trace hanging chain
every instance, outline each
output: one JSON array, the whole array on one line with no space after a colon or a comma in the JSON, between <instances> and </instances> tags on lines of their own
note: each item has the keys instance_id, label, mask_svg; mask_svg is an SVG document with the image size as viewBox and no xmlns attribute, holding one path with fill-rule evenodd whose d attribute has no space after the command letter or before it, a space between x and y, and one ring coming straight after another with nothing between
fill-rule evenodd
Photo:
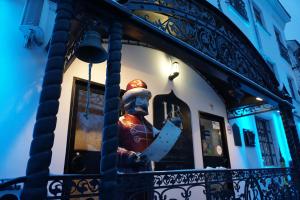
<instances>
[{"instance_id":1,"label":"hanging chain","mask_svg":"<svg viewBox=\"0 0 300 200\"><path fill-rule=\"evenodd\" d=\"M87 88L86 103L85 113L84 115L87 120L88 118L89 113L90 99L90 93L91 77L91 73L92 65L94 64L90 63L89 62L88 81Z\"/></svg>"}]
</instances>

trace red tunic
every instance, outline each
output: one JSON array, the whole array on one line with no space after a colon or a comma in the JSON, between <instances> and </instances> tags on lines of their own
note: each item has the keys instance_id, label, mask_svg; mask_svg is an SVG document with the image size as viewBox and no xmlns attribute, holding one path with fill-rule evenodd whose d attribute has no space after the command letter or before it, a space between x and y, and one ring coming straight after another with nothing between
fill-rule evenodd
<instances>
[{"instance_id":1,"label":"red tunic","mask_svg":"<svg viewBox=\"0 0 300 200\"><path fill-rule=\"evenodd\" d=\"M148 167L134 166L132 164L129 164L127 159L131 154L144 151L152 142L154 138L151 124L143 117L139 118L133 115L126 114L120 118L118 123L119 127L119 146L118 150L119 158L119 167L120 171L128 172L135 171L147 170Z\"/></svg>"}]
</instances>

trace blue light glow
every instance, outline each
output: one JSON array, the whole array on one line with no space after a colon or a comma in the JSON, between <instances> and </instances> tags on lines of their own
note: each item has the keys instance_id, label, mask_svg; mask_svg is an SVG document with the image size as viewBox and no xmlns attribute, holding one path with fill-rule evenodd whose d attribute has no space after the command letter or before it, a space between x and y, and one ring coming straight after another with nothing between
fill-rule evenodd
<instances>
[{"instance_id":1,"label":"blue light glow","mask_svg":"<svg viewBox=\"0 0 300 200\"><path fill-rule=\"evenodd\" d=\"M285 165L287 166L289 165L289 161L291 161L291 156L290 154L288 145L284 129L283 125L282 120L279 113L277 112L273 112L272 116L274 124L274 126L278 143L282 156L283 157L285 161Z\"/></svg>"},{"instance_id":2,"label":"blue light glow","mask_svg":"<svg viewBox=\"0 0 300 200\"><path fill-rule=\"evenodd\" d=\"M39 96L41 87L41 78L44 70L46 53L43 48L34 47L31 49L24 48L24 37L22 33L19 29L20 22L25 1L0 1L0 37L2 38L0 52L0 86L1 84L0 101L1 108L0 115L0 156L2 164L0 164L0 178L12 177L26 174L18 174L18 172L23 173L26 167L26 160L29 154L29 147L31 140L32 130L27 127L32 127L32 122L37 109ZM11 168L15 167L21 168L12 173ZM18 148L19 152L14 153ZM12 155L16 155L14 158Z\"/></svg>"},{"instance_id":3,"label":"blue light glow","mask_svg":"<svg viewBox=\"0 0 300 200\"><path fill-rule=\"evenodd\" d=\"M298 121L296 121L297 130L299 139L300 139L300 122Z\"/></svg>"},{"instance_id":4,"label":"blue light glow","mask_svg":"<svg viewBox=\"0 0 300 200\"><path fill-rule=\"evenodd\" d=\"M248 163L251 162L256 161L259 166L254 166L257 167L263 167L263 162L262 155L260 147L259 140L256 127L255 119L253 115L252 116L248 116L242 117L235 119L235 121L238 125L240 128L241 133L242 135L241 136L243 143L241 150L242 153L244 158L244 162L246 162L248 166L248 167L252 164ZM243 129L247 129L251 131L255 134L255 149L256 155L246 155L250 153L251 152L247 152L248 151L253 149L247 147L247 150L246 152L246 149L243 133ZM254 159L252 160L247 160L247 158L250 159Z\"/></svg>"}]
</instances>

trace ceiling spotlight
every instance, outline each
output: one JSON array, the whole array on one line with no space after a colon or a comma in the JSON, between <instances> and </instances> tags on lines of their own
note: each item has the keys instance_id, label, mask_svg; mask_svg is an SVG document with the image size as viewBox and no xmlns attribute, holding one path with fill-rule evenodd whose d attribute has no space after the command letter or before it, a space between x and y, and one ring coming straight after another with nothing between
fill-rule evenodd
<instances>
[{"instance_id":1,"label":"ceiling spotlight","mask_svg":"<svg viewBox=\"0 0 300 200\"><path fill-rule=\"evenodd\" d=\"M263 101L263 99L259 97L256 97L256 100L259 101Z\"/></svg>"}]
</instances>

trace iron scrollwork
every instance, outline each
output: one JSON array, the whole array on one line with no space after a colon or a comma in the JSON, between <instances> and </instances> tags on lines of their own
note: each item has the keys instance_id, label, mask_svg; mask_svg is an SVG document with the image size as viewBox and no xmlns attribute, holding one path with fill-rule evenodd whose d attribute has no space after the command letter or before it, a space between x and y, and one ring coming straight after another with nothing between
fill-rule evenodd
<instances>
[{"instance_id":1,"label":"iron scrollwork","mask_svg":"<svg viewBox=\"0 0 300 200\"><path fill-rule=\"evenodd\" d=\"M279 200L300 199L299 192L296 187L295 182L296 172L291 168L263 168L261 169L244 169L202 170L185 170L152 172L143 172L131 174L118 174L118 195L127 194L128 200L140 199L140 194L150 194L152 199L161 200L174 199L181 200L200 199L204 198L211 199L259 200L263 199L274 200ZM98 199L101 191L101 176L96 174L89 175L67 175L49 176L48 181L48 195L46 199L69 199L73 198L88 199ZM27 180L23 177L10 181L4 181L0 183L0 190L9 190L14 185L23 185Z\"/></svg>"},{"instance_id":2,"label":"iron scrollwork","mask_svg":"<svg viewBox=\"0 0 300 200\"><path fill-rule=\"evenodd\" d=\"M292 181L293 171L288 168L274 168L272 169L256 169L234 170L191 170L179 171L157 172L151 173L148 172L136 174L123 174L119 175L120 191L118 192L130 194L128 199L136 199L141 194L148 192L152 193L153 199L161 200L172 199L200 199L206 197L206 199L233 199L237 200L280 199L299 199L299 193L296 189ZM153 181L149 184L144 181L148 179Z\"/></svg>"},{"instance_id":3,"label":"iron scrollwork","mask_svg":"<svg viewBox=\"0 0 300 200\"><path fill-rule=\"evenodd\" d=\"M99 196L100 192L100 176L98 175L62 175L60 176L50 176L49 180L48 181L48 195L47 199L61 199L70 198L89 197L93 197L97 198Z\"/></svg>"},{"instance_id":4,"label":"iron scrollwork","mask_svg":"<svg viewBox=\"0 0 300 200\"><path fill-rule=\"evenodd\" d=\"M231 23L230 24L222 13L218 13L209 6L206 2L201 3L191 0L128 0L125 5L137 15L153 24L158 28L171 35L181 40L237 72L272 92L275 94L279 94L278 87L278 83L273 73L269 68L261 56L250 43L246 37Z\"/></svg>"},{"instance_id":5,"label":"iron scrollwork","mask_svg":"<svg viewBox=\"0 0 300 200\"><path fill-rule=\"evenodd\" d=\"M278 109L276 106L269 104L262 104L258 105L250 105L236 108L228 110L228 119L232 119L245 116L261 113L273 110Z\"/></svg>"}]
</instances>

